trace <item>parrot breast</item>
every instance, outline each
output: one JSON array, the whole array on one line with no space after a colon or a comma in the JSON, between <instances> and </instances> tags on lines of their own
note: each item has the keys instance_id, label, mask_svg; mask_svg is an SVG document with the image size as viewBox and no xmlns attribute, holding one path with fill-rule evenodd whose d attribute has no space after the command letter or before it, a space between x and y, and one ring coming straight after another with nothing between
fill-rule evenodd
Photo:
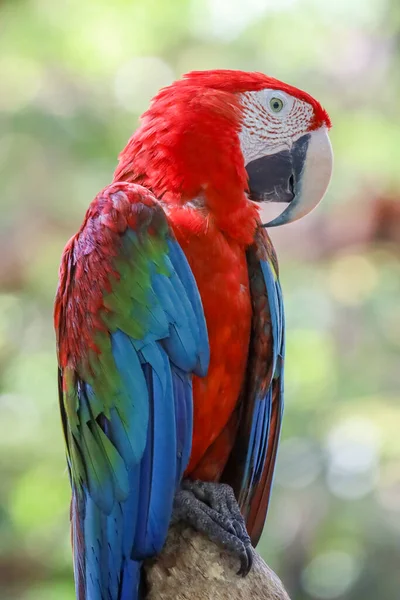
<instances>
[{"instance_id":1,"label":"parrot breast","mask_svg":"<svg viewBox=\"0 0 400 600\"><path fill-rule=\"evenodd\" d=\"M176 236L187 258L197 283L202 301L207 325L210 348L210 362L207 377L193 377L194 415L192 448L190 461L185 473L193 478L205 480L218 480L232 448L236 431L236 409L245 375L248 353L252 314L245 246L226 236L216 227L209 224L206 230L201 234L194 235L180 227L174 226L172 217L172 224Z\"/></svg>"}]
</instances>

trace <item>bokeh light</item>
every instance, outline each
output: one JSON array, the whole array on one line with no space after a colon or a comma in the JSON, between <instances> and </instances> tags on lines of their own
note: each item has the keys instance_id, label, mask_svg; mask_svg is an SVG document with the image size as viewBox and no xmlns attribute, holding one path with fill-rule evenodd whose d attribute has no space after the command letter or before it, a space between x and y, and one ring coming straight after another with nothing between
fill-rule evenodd
<instances>
[{"instance_id":1,"label":"bokeh light","mask_svg":"<svg viewBox=\"0 0 400 600\"><path fill-rule=\"evenodd\" d=\"M373 490L378 479L379 431L372 421L354 418L346 421L330 431L327 442L329 461L327 476L329 487L334 494L340 497L348 499L355 499L360 498Z\"/></svg>"},{"instance_id":2,"label":"bokeh light","mask_svg":"<svg viewBox=\"0 0 400 600\"><path fill-rule=\"evenodd\" d=\"M322 600L328 600L342 597L349 590L356 580L360 573L360 565L357 558L345 552L331 551L316 556L306 568L303 573L303 583L305 588L313 598L318 598Z\"/></svg>"}]
</instances>

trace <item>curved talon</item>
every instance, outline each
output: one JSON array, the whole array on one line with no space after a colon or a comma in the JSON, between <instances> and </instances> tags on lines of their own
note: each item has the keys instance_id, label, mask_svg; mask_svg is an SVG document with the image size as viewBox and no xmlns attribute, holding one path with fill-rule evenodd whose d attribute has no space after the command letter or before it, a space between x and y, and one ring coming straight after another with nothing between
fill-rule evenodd
<instances>
[{"instance_id":1,"label":"curved talon","mask_svg":"<svg viewBox=\"0 0 400 600\"><path fill-rule=\"evenodd\" d=\"M253 564L253 554L252 547L250 546L245 546L246 558L242 557L241 560L241 566L238 572L237 571L237 575L244 577L246 577L251 569Z\"/></svg>"},{"instance_id":2,"label":"curved talon","mask_svg":"<svg viewBox=\"0 0 400 600\"><path fill-rule=\"evenodd\" d=\"M246 573L243 575L245 576L248 574L251 569L253 565L254 556L253 549L251 545L247 546L246 547L246 553L248 557L248 569Z\"/></svg>"},{"instance_id":3,"label":"curved talon","mask_svg":"<svg viewBox=\"0 0 400 600\"><path fill-rule=\"evenodd\" d=\"M237 575L244 577L247 575L250 569L249 558L246 548L244 548L244 552L240 558L240 564L241 562L240 568L237 572Z\"/></svg>"}]
</instances>

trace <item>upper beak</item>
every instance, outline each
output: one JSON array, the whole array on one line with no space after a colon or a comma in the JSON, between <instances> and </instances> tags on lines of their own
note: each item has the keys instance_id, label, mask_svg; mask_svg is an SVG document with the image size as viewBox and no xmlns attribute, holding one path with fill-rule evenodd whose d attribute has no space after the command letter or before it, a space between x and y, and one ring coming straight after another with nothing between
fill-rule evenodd
<instances>
[{"instance_id":1,"label":"upper beak","mask_svg":"<svg viewBox=\"0 0 400 600\"><path fill-rule=\"evenodd\" d=\"M325 194L331 177L333 164L333 153L326 126L322 126L318 129L304 135L295 142L290 149L285 150L259 158L249 163L246 167L251 198L258 201L279 202L285 202L289 203L285 210L277 217L263 226L271 227L293 222L311 212L319 203Z\"/></svg>"}]
</instances>

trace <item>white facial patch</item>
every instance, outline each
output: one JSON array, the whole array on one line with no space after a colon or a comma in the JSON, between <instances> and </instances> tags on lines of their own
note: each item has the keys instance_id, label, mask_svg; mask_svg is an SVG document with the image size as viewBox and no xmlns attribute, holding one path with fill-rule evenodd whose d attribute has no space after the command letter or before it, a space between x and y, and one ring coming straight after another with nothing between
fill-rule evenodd
<instances>
[{"instance_id":1,"label":"white facial patch","mask_svg":"<svg viewBox=\"0 0 400 600\"><path fill-rule=\"evenodd\" d=\"M294 142L307 132L313 118L313 109L311 105L280 90L264 89L264 90L240 94L240 98L243 109L244 118L239 137L242 151L246 164L253 160L291 147Z\"/></svg>"}]
</instances>

